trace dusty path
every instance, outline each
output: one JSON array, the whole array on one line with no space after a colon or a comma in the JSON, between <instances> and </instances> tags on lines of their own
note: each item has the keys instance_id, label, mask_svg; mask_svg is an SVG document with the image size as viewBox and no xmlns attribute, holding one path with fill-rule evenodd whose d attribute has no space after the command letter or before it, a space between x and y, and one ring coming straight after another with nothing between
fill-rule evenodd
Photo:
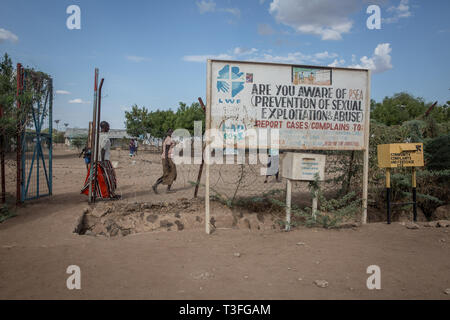
<instances>
[{"instance_id":1,"label":"dusty path","mask_svg":"<svg viewBox=\"0 0 450 320\"><path fill-rule=\"evenodd\" d=\"M72 233L76 221L86 204L86 198L79 194L80 178L84 173L83 162L73 156L55 160L55 195L50 199L43 199L27 204L18 211L18 216L0 224L0 299L48 299L96 298L149 299L450 299L443 291L450 287L450 228L422 228L410 231L397 222L389 226L382 223L373 223L357 229L331 230L302 228L288 233L277 231L219 230L209 236L203 233L203 229L144 233L109 239L103 237L83 236ZM133 200L153 201L159 198L145 190L145 186L137 182L156 179L160 169L155 160L154 171L148 170L137 179L127 178L132 170L117 170L124 194L129 194ZM67 290L66 285L66 267L77 264L81 269L81 290ZM366 268L370 265L378 265L381 269L381 290L368 290ZM192 187L184 186L180 180L176 194L162 194L161 198L171 200L192 195ZM329 282L328 288L318 288L312 281L323 279Z\"/></svg>"}]
</instances>

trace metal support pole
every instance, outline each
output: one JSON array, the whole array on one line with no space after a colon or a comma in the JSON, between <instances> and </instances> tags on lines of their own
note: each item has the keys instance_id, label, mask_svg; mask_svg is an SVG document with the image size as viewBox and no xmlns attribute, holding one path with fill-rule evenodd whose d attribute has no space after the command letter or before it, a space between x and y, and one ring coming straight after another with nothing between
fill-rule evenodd
<instances>
[{"instance_id":1,"label":"metal support pole","mask_svg":"<svg viewBox=\"0 0 450 320\"><path fill-rule=\"evenodd\" d=\"M365 134L364 139L365 143L364 144L365 146L363 159L363 179L362 202L362 215L361 220L362 224L366 224L367 222L368 195L368 183L369 161L369 146L370 138L369 140L370 132L370 106L371 100L370 102L371 79L371 70L368 70L367 78L366 99L365 119L364 124L364 130Z\"/></svg>"},{"instance_id":2,"label":"metal support pole","mask_svg":"<svg viewBox=\"0 0 450 320\"><path fill-rule=\"evenodd\" d=\"M93 202L97 201L96 200L96 196L97 174L97 166L99 154L99 140L100 128L101 106L101 96L104 79L102 77L99 88L97 102L98 100L97 115L97 123L96 127L97 129L96 133L95 148L94 170L94 174L93 193Z\"/></svg>"},{"instance_id":3,"label":"metal support pole","mask_svg":"<svg viewBox=\"0 0 450 320\"><path fill-rule=\"evenodd\" d=\"M412 186L413 204L413 219L415 223L417 220L417 211L416 186L416 171L415 167L412 167Z\"/></svg>"},{"instance_id":4,"label":"metal support pole","mask_svg":"<svg viewBox=\"0 0 450 320\"><path fill-rule=\"evenodd\" d=\"M49 106L49 131L50 135L49 148L49 195L52 195L53 186L52 182L53 178L52 166L53 156L53 136L52 132L53 128L52 126L53 118L53 79L50 79L49 82L50 89Z\"/></svg>"},{"instance_id":5,"label":"metal support pole","mask_svg":"<svg viewBox=\"0 0 450 320\"><path fill-rule=\"evenodd\" d=\"M91 156L89 175L89 183L88 202L91 203L92 201L92 192L94 172L93 168L93 161L95 158L95 140L96 134L95 136L96 131L96 127L97 105L97 94L98 74L98 70L96 67L95 71L94 90L93 115L92 135L91 140L92 143Z\"/></svg>"},{"instance_id":6,"label":"metal support pole","mask_svg":"<svg viewBox=\"0 0 450 320\"><path fill-rule=\"evenodd\" d=\"M202 162L201 162L197 178L197 182L195 188L194 194L194 198L198 198L197 197L199 186L201 179L204 163L204 156L205 144L204 146L202 141ZM205 112L206 112L206 108L204 104L202 99L199 96L198 100L200 104L200 105L204 111Z\"/></svg>"},{"instance_id":7,"label":"metal support pole","mask_svg":"<svg viewBox=\"0 0 450 320\"><path fill-rule=\"evenodd\" d=\"M391 223L391 219L390 202L390 168L386 168L386 189L387 207L387 224L389 224Z\"/></svg>"},{"instance_id":8,"label":"metal support pole","mask_svg":"<svg viewBox=\"0 0 450 320\"><path fill-rule=\"evenodd\" d=\"M22 170L21 159L21 152L22 148L21 137L21 122L19 118L17 124L16 148L16 163L17 167L16 188L16 205L19 205L21 202L21 191L22 175L21 168ZM21 106L20 101L20 97L22 86L22 65L18 62L16 71L17 73L17 92L16 90L17 109L20 109Z\"/></svg>"},{"instance_id":9,"label":"metal support pole","mask_svg":"<svg viewBox=\"0 0 450 320\"><path fill-rule=\"evenodd\" d=\"M291 181L290 179L286 179L286 222L285 231L289 231L290 230L291 220L291 194L292 188Z\"/></svg>"},{"instance_id":10,"label":"metal support pole","mask_svg":"<svg viewBox=\"0 0 450 320\"><path fill-rule=\"evenodd\" d=\"M316 220L317 209L318 207L318 191L316 190L315 189L312 201L312 215L314 220Z\"/></svg>"},{"instance_id":11,"label":"metal support pole","mask_svg":"<svg viewBox=\"0 0 450 320\"><path fill-rule=\"evenodd\" d=\"M211 153L210 146L210 139L211 117L211 83L212 71L211 60L207 60L207 83L206 98L207 102L208 110L206 110L205 129L205 144L206 144L204 157L206 161L205 172L205 232L210 235L210 171L210 157Z\"/></svg>"},{"instance_id":12,"label":"metal support pole","mask_svg":"<svg viewBox=\"0 0 450 320\"><path fill-rule=\"evenodd\" d=\"M6 203L6 190L5 163L5 151L4 136L2 133L0 136L0 152L1 164L0 162L1 170L1 199L2 203ZM3 109L1 105L0 107L0 118L4 117L3 116Z\"/></svg>"}]
</instances>

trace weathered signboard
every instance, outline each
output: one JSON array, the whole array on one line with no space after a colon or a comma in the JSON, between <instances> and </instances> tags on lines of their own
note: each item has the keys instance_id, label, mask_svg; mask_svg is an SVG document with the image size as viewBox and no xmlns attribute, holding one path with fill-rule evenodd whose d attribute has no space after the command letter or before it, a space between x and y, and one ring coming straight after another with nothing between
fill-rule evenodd
<instances>
[{"instance_id":1,"label":"weathered signboard","mask_svg":"<svg viewBox=\"0 0 450 320\"><path fill-rule=\"evenodd\" d=\"M282 172L282 176L287 179L305 181L314 181L317 173L319 181L323 181L325 177L325 167L326 155L306 153L287 153L283 160Z\"/></svg>"},{"instance_id":2,"label":"weathered signboard","mask_svg":"<svg viewBox=\"0 0 450 320\"><path fill-rule=\"evenodd\" d=\"M279 149L360 150L366 149L365 133L368 129L366 118L369 109L368 88L369 70L326 67L316 67L246 62L220 61L212 60L210 80L210 127L219 130L221 139L215 137L212 147L221 147L227 138L230 146L245 141L249 129L255 129L258 135L265 129L279 129ZM260 140L259 147L266 147Z\"/></svg>"},{"instance_id":3,"label":"weathered signboard","mask_svg":"<svg viewBox=\"0 0 450 320\"><path fill-rule=\"evenodd\" d=\"M385 144L377 146L378 164L380 168L412 167L417 167L424 166L423 143L397 143L395 144Z\"/></svg>"}]
</instances>

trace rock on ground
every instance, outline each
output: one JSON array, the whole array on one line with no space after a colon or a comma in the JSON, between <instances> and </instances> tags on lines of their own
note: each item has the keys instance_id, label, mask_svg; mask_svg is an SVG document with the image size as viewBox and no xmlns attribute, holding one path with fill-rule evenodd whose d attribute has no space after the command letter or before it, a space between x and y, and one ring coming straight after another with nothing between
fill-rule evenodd
<instances>
[{"instance_id":1,"label":"rock on ground","mask_svg":"<svg viewBox=\"0 0 450 320\"><path fill-rule=\"evenodd\" d=\"M328 287L329 285L329 283L325 280L315 280L314 283L315 284L319 287L324 288Z\"/></svg>"},{"instance_id":2,"label":"rock on ground","mask_svg":"<svg viewBox=\"0 0 450 320\"><path fill-rule=\"evenodd\" d=\"M433 214L433 218L437 220L450 220L450 204L442 206L441 206L437 208L436 209Z\"/></svg>"}]
</instances>

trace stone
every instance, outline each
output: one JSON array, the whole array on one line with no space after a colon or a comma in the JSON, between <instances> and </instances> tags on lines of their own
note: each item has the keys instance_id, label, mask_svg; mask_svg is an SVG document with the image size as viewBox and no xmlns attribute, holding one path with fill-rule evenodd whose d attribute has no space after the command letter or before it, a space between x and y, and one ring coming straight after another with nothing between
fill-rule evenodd
<instances>
[{"instance_id":1,"label":"stone","mask_svg":"<svg viewBox=\"0 0 450 320\"><path fill-rule=\"evenodd\" d=\"M169 228L174 225L172 224L174 223L172 223L167 220L161 220L160 223L160 227L165 227Z\"/></svg>"},{"instance_id":2,"label":"stone","mask_svg":"<svg viewBox=\"0 0 450 320\"><path fill-rule=\"evenodd\" d=\"M91 214L92 215L98 218L99 218L111 212L113 210L109 207L95 207Z\"/></svg>"},{"instance_id":3,"label":"stone","mask_svg":"<svg viewBox=\"0 0 450 320\"><path fill-rule=\"evenodd\" d=\"M96 235L93 231L89 230L85 231L84 235L91 236L96 236Z\"/></svg>"},{"instance_id":4,"label":"stone","mask_svg":"<svg viewBox=\"0 0 450 320\"><path fill-rule=\"evenodd\" d=\"M303 246L307 244L303 242L297 242L296 245Z\"/></svg>"},{"instance_id":5,"label":"stone","mask_svg":"<svg viewBox=\"0 0 450 320\"><path fill-rule=\"evenodd\" d=\"M448 205L441 206L437 208L436 209L432 215L434 219L439 220L450 220L450 204L446 204Z\"/></svg>"},{"instance_id":6,"label":"stone","mask_svg":"<svg viewBox=\"0 0 450 320\"><path fill-rule=\"evenodd\" d=\"M126 219L121 219L117 221L117 224L120 229L134 229L135 226L134 223L133 219L129 219L125 218Z\"/></svg>"},{"instance_id":7,"label":"stone","mask_svg":"<svg viewBox=\"0 0 450 320\"><path fill-rule=\"evenodd\" d=\"M124 211L127 213L137 211L141 210L140 209L140 204L135 202L133 203L129 203L125 206Z\"/></svg>"},{"instance_id":8,"label":"stone","mask_svg":"<svg viewBox=\"0 0 450 320\"><path fill-rule=\"evenodd\" d=\"M440 220L438 221L437 222L437 226L440 227L449 227L450 225L450 220Z\"/></svg>"},{"instance_id":9,"label":"stone","mask_svg":"<svg viewBox=\"0 0 450 320\"><path fill-rule=\"evenodd\" d=\"M437 227L437 221L429 221L431 222L427 222L423 225L426 227Z\"/></svg>"},{"instance_id":10,"label":"stone","mask_svg":"<svg viewBox=\"0 0 450 320\"><path fill-rule=\"evenodd\" d=\"M314 283L317 286L321 288L325 288L329 286L329 283L325 280L315 280Z\"/></svg>"},{"instance_id":11,"label":"stone","mask_svg":"<svg viewBox=\"0 0 450 320\"><path fill-rule=\"evenodd\" d=\"M240 257L242 255L238 252L234 252L236 253L232 254L236 257Z\"/></svg>"},{"instance_id":12,"label":"stone","mask_svg":"<svg viewBox=\"0 0 450 320\"><path fill-rule=\"evenodd\" d=\"M201 272L199 273L193 274L192 277L197 280L207 280L213 278L214 278L214 274L209 272Z\"/></svg>"},{"instance_id":13,"label":"stone","mask_svg":"<svg viewBox=\"0 0 450 320\"><path fill-rule=\"evenodd\" d=\"M264 213L260 212L257 213L257 218L259 222L264 223Z\"/></svg>"},{"instance_id":14,"label":"stone","mask_svg":"<svg viewBox=\"0 0 450 320\"><path fill-rule=\"evenodd\" d=\"M446 288L448 289L444 290L444 293L448 295L450 295L450 288Z\"/></svg>"},{"instance_id":15,"label":"stone","mask_svg":"<svg viewBox=\"0 0 450 320\"><path fill-rule=\"evenodd\" d=\"M231 228L235 225L234 218L231 214L220 214L222 215L215 216L215 221L214 226L217 228Z\"/></svg>"},{"instance_id":16,"label":"stone","mask_svg":"<svg viewBox=\"0 0 450 320\"><path fill-rule=\"evenodd\" d=\"M250 221L246 218L242 219L240 219L238 223L238 225L237 223L239 229L251 229Z\"/></svg>"},{"instance_id":17,"label":"stone","mask_svg":"<svg viewBox=\"0 0 450 320\"><path fill-rule=\"evenodd\" d=\"M141 208L142 210L151 209L151 204L150 204L146 202L141 204Z\"/></svg>"},{"instance_id":18,"label":"stone","mask_svg":"<svg viewBox=\"0 0 450 320\"><path fill-rule=\"evenodd\" d=\"M147 222L153 223L158 219L158 215L154 214L151 214L147 216L146 219Z\"/></svg>"},{"instance_id":19,"label":"stone","mask_svg":"<svg viewBox=\"0 0 450 320\"><path fill-rule=\"evenodd\" d=\"M417 224L412 222L409 222L405 224L406 228L409 229L418 229L421 227Z\"/></svg>"},{"instance_id":20,"label":"stone","mask_svg":"<svg viewBox=\"0 0 450 320\"><path fill-rule=\"evenodd\" d=\"M184 229L184 225L180 222L182 221L176 220L175 223L177 226L177 230L180 231Z\"/></svg>"}]
</instances>

